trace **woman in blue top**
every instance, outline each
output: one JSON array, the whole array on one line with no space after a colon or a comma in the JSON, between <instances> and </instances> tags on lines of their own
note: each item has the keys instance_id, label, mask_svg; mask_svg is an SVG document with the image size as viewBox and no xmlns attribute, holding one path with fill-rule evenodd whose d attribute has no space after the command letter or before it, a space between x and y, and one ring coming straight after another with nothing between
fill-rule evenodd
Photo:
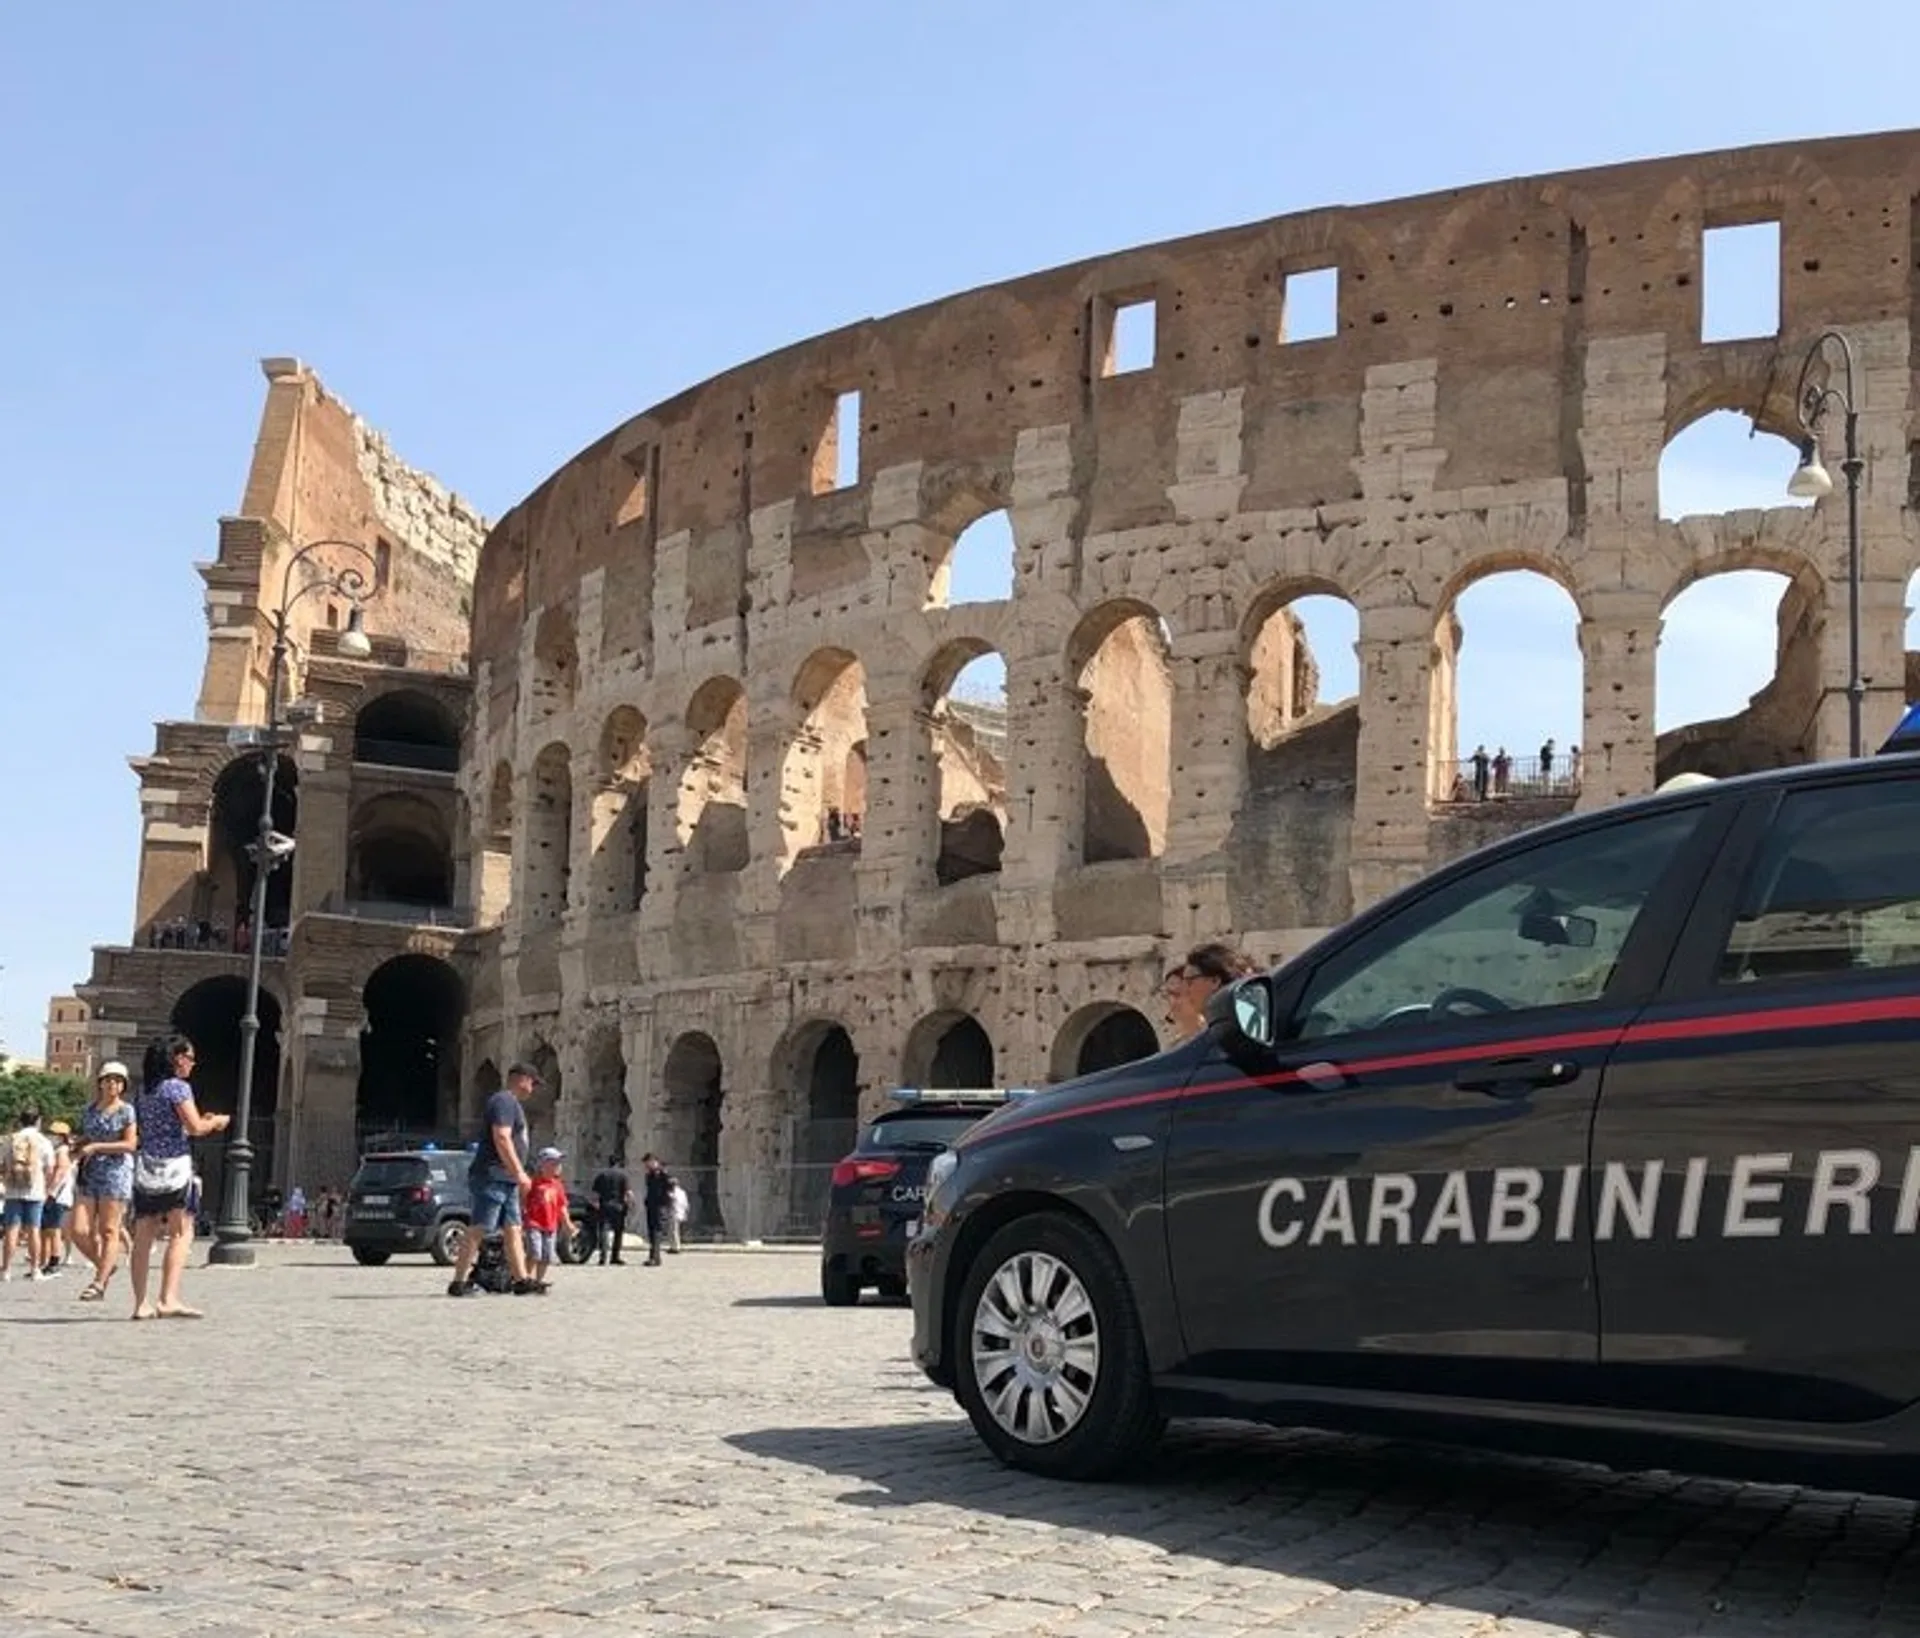
<instances>
[{"instance_id":1,"label":"woman in blue top","mask_svg":"<svg viewBox=\"0 0 1920 1638\"><path fill-rule=\"evenodd\" d=\"M201 1114L188 1082L197 1059L192 1043L181 1034L155 1036L145 1051L142 1088L134 1103L138 1134L133 1183L134 1237L130 1265L135 1321L159 1317L200 1318L200 1312L181 1302L180 1284L192 1242L192 1227L185 1209L194 1174L189 1140L226 1131L230 1116ZM164 1256L158 1302L149 1307L146 1298L153 1241L164 1224L170 1236Z\"/></svg>"},{"instance_id":2,"label":"woman in blue top","mask_svg":"<svg viewBox=\"0 0 1920 1638\"><path fill-rule=\"evenodd\" d=\"M94 1278L79 1296L86 1302L104 1298L119 1258L121 1225L132 1196L137 1134L133 1105L125 1100L128 1077L125 1065L115 1060L103 1065L96 1078L96 1095L81 1115L81 1141L75 1151L79 1172L75 1211L71 1239L94 1266Z\"/></svg>"}]
</instances>

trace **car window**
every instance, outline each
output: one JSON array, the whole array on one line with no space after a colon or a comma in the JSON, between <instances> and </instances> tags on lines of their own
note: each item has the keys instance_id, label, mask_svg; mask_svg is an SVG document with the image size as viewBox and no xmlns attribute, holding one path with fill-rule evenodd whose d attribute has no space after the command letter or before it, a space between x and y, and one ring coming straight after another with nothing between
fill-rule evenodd
<instances>
[{"instance_id":1,"label":"car window","mask_svg":"<svg viewBox=\"0 0 1920 1638\"><path fill-rule=\"evenodd\" d=\"M943 1147L952 1143L987 1112L983 1110L978 1113L933 1114L876 1121L861 1133L857 1145L858 1151L869 1152L909 1145Z\"/></svg>"},{"instance_id":2,"label":"car window","mask_svg":"<svg viewBox=\"0 0 1920 1638\"><path fill-rule=\"evenodd\" d=\"M1717 972L1722 983L1753 983L1856 970L1883 970L1920 964L1920 783L1909 777L1793 792L1784 797L1743 885Z\"/></svg>"},{"instance_id":3,"label":"car window","mask_svg":"<svg viewBox=\"0 0 1920 1638\"><path fill-rule=\"evenodd\" d=\"M1410 906L1325 962L1314 974L1294 1016L1293 1037L1319 1040L1375 1029L1593 1001L1604 994L1636 920L1705 808L1695 806L1639 817L1536 846L1489 863Z\"/></svg>"},{"instance_id":4,"label":"car window","mask_svg":"<svg viewBox=\"0 0 1920 1638\"><path fill-rule=\"evenodd\" d=\"M427 1168L425 1161L409 1158L384 1158L365 1160L349 1186L355 1190L379 1190L414 1186L426 1180Z\"/></svg>"}]
</instances>

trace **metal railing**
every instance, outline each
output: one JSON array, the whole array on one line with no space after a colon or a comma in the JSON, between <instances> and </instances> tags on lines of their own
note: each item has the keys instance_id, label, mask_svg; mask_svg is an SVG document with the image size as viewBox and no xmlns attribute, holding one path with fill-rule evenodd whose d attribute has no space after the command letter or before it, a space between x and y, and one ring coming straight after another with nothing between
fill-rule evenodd
<instances>
[{"instance_id":1,"label":"metal railing","mask_svg":"<svg viewBox=\"0 0 1920 1638\"><path fill-rule=\"evenodd\" d=\"M1483 773L1473 757L1462 758L1454 765L1452 788L1442 799L1465 803L1518 798L1576 796L1580 791L1581 761L1578 751L1555 755L1550 763L1538 755L1489 759Z\"/></svg>"},{"instance_id":2,"label":"metal railing","mask_svg":"<svg viewBox=\"0 0 1920 1638\"><path fill-rule=\"evenodd\" d=\"M380 922L459 928L471 927L474 919L471 907L421 904L398 900L352 898L337 892L328 895L320 907L319 913Z\"/></svg>"}]
</instances>

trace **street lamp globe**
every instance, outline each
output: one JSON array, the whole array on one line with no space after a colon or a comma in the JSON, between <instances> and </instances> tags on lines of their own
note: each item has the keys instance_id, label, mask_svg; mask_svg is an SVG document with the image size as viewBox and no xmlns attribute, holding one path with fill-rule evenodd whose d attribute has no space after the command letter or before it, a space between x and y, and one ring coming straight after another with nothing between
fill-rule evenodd
<instances>
[{"instance_id":1,"label":"street lamp globe","mask_svg":"<svg viewBox=\"0 0 1920 1638\"><path fill-rule=\"evenodd\" d=\"M372 654L372 644L364 628L363 610L357 605L350 610L347 624L337 640L337 649L340 654L348 658L359 660L367 659Z\"/></svg>"},{"instance_id":2,"label":"street lamp globe","mask_svg":"<svg viewBox=\"0 0 1920 1638\"><path fill-rule=\"evenodd\" d=\"M1822 462L1817 441L1810 436L1801 441L1800 460L1787 485L1787 494L1795 500L1818 500L1832 493L1834 486L1831 476Z\"/></svg>"}]
</instances>

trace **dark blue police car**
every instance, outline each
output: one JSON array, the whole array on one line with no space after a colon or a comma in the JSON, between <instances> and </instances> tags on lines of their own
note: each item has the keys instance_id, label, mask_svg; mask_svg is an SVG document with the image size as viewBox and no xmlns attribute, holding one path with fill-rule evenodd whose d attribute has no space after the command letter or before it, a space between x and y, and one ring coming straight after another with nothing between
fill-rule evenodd
<instances>
[{"instance_id":1,"label":"dark blue police car","mask_svg":"<svg viewBox=\"0 0 1920 1638\"><path fill-rule=\"evenodd\" d=\"M1914 1492L1920 1478L1920 755L1894 755L1696 785L1564 820L1497 843L1384 901L1289 964L1220 993L1202 1035L1165 1054L1044 1091L973 1126L935 1164L910 1266L916 1361L957 1396L984 1442L1007 1463L1057 1476L1094 1477L1135 1463L1171 1416L1206 1415L1465 1441L1600 1459Z\"/></svg>"}]
</instances>

